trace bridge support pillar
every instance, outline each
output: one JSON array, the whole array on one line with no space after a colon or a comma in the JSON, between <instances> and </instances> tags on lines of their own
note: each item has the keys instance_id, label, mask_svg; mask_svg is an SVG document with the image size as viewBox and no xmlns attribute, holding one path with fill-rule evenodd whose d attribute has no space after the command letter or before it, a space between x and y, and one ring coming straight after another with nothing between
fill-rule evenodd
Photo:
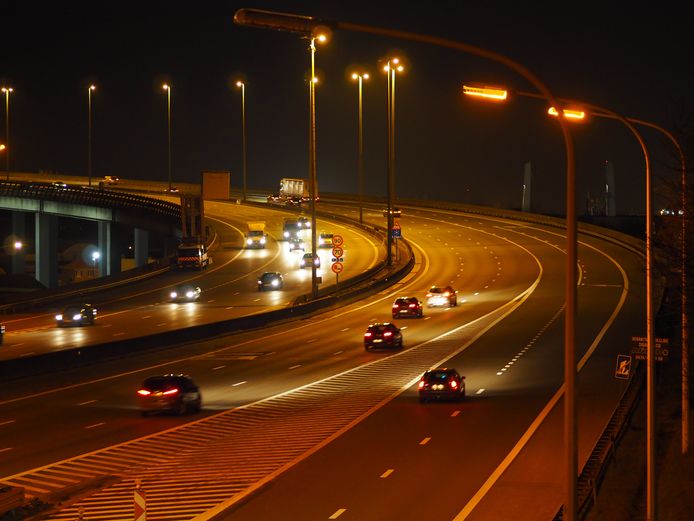
<instances>
[{"instance_id":1,"label":"bridge support pillar","mask_svg":"<svg viewBox=\"0 0 694 521\"><path fill-rule=\"evenodd\" d=\"M147 230L136 228L134 230L134 255L136 267L141 267L146 265L149 257L149 235Z\"/></svg>"},{"instance_id":2,"label":"bridge support pillar","mask_svg":"<svg viewBox=\"0 0 694 521\"><path fill-rule=\"evenodd\" d=\"M17 241L21 242L21 247L15 248L15 244L10 244L9 247L13 248L11 256L12 260L11 269L12 274L23 274L25 271L25 252L27 247L26 224L26 212L14 211L12 213L12 227L13 243Z\"/></svg>"},{"instance_id":3,"label":"bridge support pillar","mask_svg":"<svg viewBox=\"0 0 694 521\"><path fill-rule=\"evenodd\" d=\"M35 278L48 288L56 288L58 285L58 260L57 237L57 216L40 212L35 214Z\"/></svg>"},{"instance_id":4,"label":"bridge support pillar","mask_svg":"<svg viewBox=\"0 0 694 521\"><path fill-rule=\"evenodd\" d=\"M117 274L121 272L121 262L119 248L116 247L116 231L113 227L111 222L107 221L98 221L98 248L100 253L99 270L99 276L107 276Z\"/></svg>"}]
</instances>

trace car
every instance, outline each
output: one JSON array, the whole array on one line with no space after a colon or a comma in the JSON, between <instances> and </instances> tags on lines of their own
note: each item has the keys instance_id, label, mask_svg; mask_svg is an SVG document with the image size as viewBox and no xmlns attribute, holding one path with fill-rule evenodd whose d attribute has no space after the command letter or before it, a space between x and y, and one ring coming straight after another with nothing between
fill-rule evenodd
<instances>
[{"instance_id":1,"label":"car","mask_svg":"<svg viewBox=\"0 0 694 521\"><path fill-rule=\"evenodd\" d=\"M4 324L0 324L0 345L2 345L4 340L4 333L5 335L6 328Z\"/></svg>"},{"instance_id":2,"label":"car","mask_svg":"<svg viewBox=\"0 0 694 521\"><path fill-rule=\"evenodd\" d=\"M310 267L312 260L316 267L316 268L320 268L321 263L320 258L317 254L315 255L310 252L306 252L302 257L299 264L300 268L305 268Z\"/></svg>"},{"instance_id":3,"label":"car","mask_svg":"<svg viewBox=\"0 0 694 521\"><path fill-rule=\"evenodd\" d=\"M447 307L453 307L457 306L457 291L451 286L432 286L429 290L426 296L427 300L427 307L438 307L442 306Z\"/></svg>"},{"instance_id":4,"label":"car","mask_svg":"<svg viewBox=\"0 0 694 521\"><path fill-rule=\"evenodd\" d=\"M105 175L103 179L103 182L110 185L114 185L118 184L120 180L118 176L109 175Z\"/></svg>"},{"instance_id":5,"label":"car","mask_svg":"<svg viewBox=\"0 0 694 521\"><path fill-rule=\"evenodd\" d=\"M323 248L332 248L333 246L333 234L331 233L325 233L325 232L319 234L318 245L318 247Z\"/></svg>"},{"instance_id":6,"label":"car","mask_svg":"<svg viewBox=\"0 0 694 521\"><path fill-rule=\"evenodd\" d=\"M279 194L271 194L267 196L267 203L272 204L279 204L282 202L280 197Z\"/></svg>"},{"instance_id":7,"label":"car","mask_svg":"<svg viewBox=\"0 0 694 521\"><path fill-rule=\"evenodd\" d=\"M283 240L289 240L294 237L301 237L302 229L297 220L295 219L285 219L283 226Z\"/></svg>"},{"instance_id":8,"label":"car","mask_svg":"<svg viewBox=\"0 0 694 521\"><path fill-rule=\"evenodd\" d=\"M305 251L305 246L303 240L299 237L293 237L288 240L288 248L290 252L297 251Z\"/></svg>"},{"instance_id":9,"label":"car","mask_svg":"<svg viewBox=\"0 0 694 521\"><path fill-rule=\"evenodd\" d=\"M311 227L311 219L308 218L304 216L297 217L297 221L299 225L302 229L310 229Z\"/></svg>"},{"instance_id":10,"label":"car","mask_svg":"<svg viewBox=\"0 0 694 521\"><path fill-rule=\"evenodd\" d=\"M301 207L302 203L302 198L297 196L291 196L286 199L286 205L292 207Z\"/></svg>"},{"instance_id":11,"label":"car","mask_svg":"<svg viewBox=\"0 0 694 521\"><path fill-rule=\"evenodd\" d=\"M146 416L154 412L169 412L180 415L192 412L200 412L202 405L202 399L199 387L190 376L179 374L165 374L145 378L137 393L141 415Z\"/></svg>"},{"instance_id":12,"label":"car","mask_svg":"<svg viewBox=\"0 0 694 521\"><path fill-rule=\"evenodd\" d=\"M392 318L403 317L416 317L421 318L423 315L423 307L421 301L416 297L397 297L392 305Z\"/></svg>"},{"instance_id":13,"label":"car","mask_svg":"<svg viewBox=\"0 0 694 521\"><path fill-rule=\"evenodd\" d=\"M181 284L172 289L169 294L169 300L172 302L193 302L199 300L201 293L201 288L192 284L185 283L187 284Z\"/></svg>"},{"instance_id":14,"label":"car","mask_svg":"<svg viewBox=\"0 0 694 521\"><path fill-rule=\"evenodd\" d=\"M266 289L277 290L283 288L283 279L282 275L278 272L264 272L258 279L257 285L260 292Z\"/></svg>"},{"instance_id":15,"label":"car","mask_svg":"<svg viewBox=\"0 0 694 521\"><path fill-rule=\"evenodd\" d=\"M171 187L167 187L164 191L168 193L178 193L179 191L179 189L178 188L174 186L169 186Z\"/></svg>"},{"instance_id":16,"label":"car","mask_svg":"<svg viewBox=\"0 0 694 521\"><path fill-rule=\"evenodd\" d=\"M401 209L397 207L392 207L394 208L391 208L390 212L394 218L400 218L402 214ZM388 208L384 208L382 213L384 217L388 217Z\"/></svg>"},{"instance_id":17,"label":"car","mask_svg":"<svg viewBox=\"0 0 694 521\"><path fill-rule=\"evenodd\" d=\"M55 317L58 327L74 325L77 326L88 325L86 324L92 325L95 323L97 312L96 308L86 302L82 304L68 305L61 313L57 313Z\"/></svg>"},{"instance_id":18,"label":"car","mask_svg":"<svg viewBox=\"0 0 694 521\"><path fill-rule=\"evenodd\" d=\"M364 335L364 346L367 351L376 347L392 347L403 348L403 340L401 330L395 324L388 322L380 322L369 325Z\"/></svg>"},{"instance_id":19,"label":"car","mask_svg":"<svg viewBox=\"0 0 694 521\"><path fill-rule=\"evenodd\" d=\"M423 402L430 398L447 398L455 400L461 400L465 398L465 377L460 375L455 368L439 368L429 370L424 373L419 382L418 387L420 401Z\"/></svg>"},{"instance_id":20,"label":"car","mask_svg":"<svg viewBox=\"0 0 694 521\"><path fill-rule=\"evenodd\" d=\"M67 183L60 181L56 181L52 183L52 186L57 189L66 190L68 189L68 187Z\"/></svg>"}]
</instances>

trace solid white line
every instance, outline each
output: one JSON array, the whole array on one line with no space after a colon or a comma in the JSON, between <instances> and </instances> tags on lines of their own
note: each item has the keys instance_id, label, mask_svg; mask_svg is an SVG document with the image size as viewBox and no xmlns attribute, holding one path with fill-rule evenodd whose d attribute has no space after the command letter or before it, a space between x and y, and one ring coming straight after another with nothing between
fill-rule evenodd
<instances>
[{"instance_id":1,"label":"solid white line","mask_svg":"<svg viewBox=\"0 0 694 521\"><path fill-rule=\"evenodd\" d=\"M327 519L333 520L338 518L347 510L344 508L340 508Z\"/></svg>"},{"instance_id":2,"label":"solid white line","mask_svg":"<svg viewBox=\"0 0 694 521\"><path fill-rule=\"evenodd\" d=\"M242 382L238 382L234 384L232 384L232 387L234 387L242 385L248 382L246 381L240 381Z\"/></svg>"},{"instance_id":3,"label":"solid white line","mask_svg":"<svg viewBox=\"0 0 694 521\"><path fill-rule=\"evenodd\" d=\"M380 478L386 478L391 475L394 471L394 469L387 469L381 476L380 474Z\"/></svg>"}]
</instances>

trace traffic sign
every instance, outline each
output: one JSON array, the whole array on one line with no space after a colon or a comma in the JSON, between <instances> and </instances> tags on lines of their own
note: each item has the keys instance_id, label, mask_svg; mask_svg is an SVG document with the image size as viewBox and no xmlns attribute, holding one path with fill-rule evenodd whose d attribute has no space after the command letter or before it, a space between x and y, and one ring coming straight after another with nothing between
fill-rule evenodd
<instances>
[{"instance_id":1,"label":"traffic sign","mask_svg":"<svg viewBox=\"0 0 694 521\"><path fill-rule=\"evenodd\" d=\"M399 229L401 228L400 221L398 218L394 218L393 221L393 229Z\"/></svg>"},{"instance_id":2,"label":"traffic sign","mask_svg":"<svg viewBox=\"0 0 694 521\"><path fill-rule=\"evenodd\" d=\"M344 258L342 257L333 257L332 260L333 263L338 262L342 263L343 261L344 263Z\"/></svg>"},{"instance_id":3,"label":"traffic sign","mask_svg":"<svg viewBox=\"0 0 694 521\"><path fill-rule=\"evenodd\" d=\"M391 231L391 237L394 238L400 238L402 237L402 233L400 228L397 228L393 227Z\"/></svg>"},{"instance_id":4,"label":"traffic sign","mask_svg":"<svg viewBox=\"0 0 694 521\"><path fill-rule=\"evenodd\" d=\"M342 247L336 246L334 248L333 246L332 253L333 257L342 257L344 253L344 251Z\"/></svg>"},{"instance_id":5,"label":"traffic sign","mask_svg":"<svg viewBox=\"0 0 694 521\"><path fill-rule=\"evenodd\" d=\"M344 240L342 236L338 234L334 234L333 237L333 245L338 247L343 245L344 244Z\"/></svg>"},{"instance_id":6,"label":"traffic sign","mask_svg":"<svg viewBox=\"0 0 694 521\"><path fill-rule=\"evenodd\" d=\"M628 379L630 375L631 369L631 356L627 355L618 355L616 368L615 375L616 378Z\"/></svg>"},{"instance_id":7,"label":"traffic sign","mask_svg":"<svg viewBox=\"0 0 694 521\"><path fill-rule=\"evenodd\" d=\"M334 263L333 263L331 268L334 273L338 274L342 272L344 268L344 265L340 262L336 262Z\"/></svg>"},{"instance_id":8,"label":"traffic sign","mask_svg":"<svg viewBox=\"0 0 694 521\"><path fill-rule=\"evenodd\" d=\"M648 356L647 351L647 337L632 336L631 340L633 343L631 353L636 360L647 360ZM656 362L662 362L668 359L669 355L669 338L654 338L654 357Z\"/></svg>"}]
</instances>

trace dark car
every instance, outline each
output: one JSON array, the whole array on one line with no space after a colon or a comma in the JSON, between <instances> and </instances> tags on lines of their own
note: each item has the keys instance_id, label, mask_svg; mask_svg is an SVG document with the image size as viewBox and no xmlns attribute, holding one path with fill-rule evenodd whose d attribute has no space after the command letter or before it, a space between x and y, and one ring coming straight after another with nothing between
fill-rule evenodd
<instances>
[{"instance_id":1,"label":"dark car","mask_svg":"<svg viewBox=\"0 0 694 521\"><path fill-rule=\"evenodd\" d=\"M261 291L268 289L273 290L282 289L283 285L283 279L282 275L278 272L264 272L258 279L257 286L258 284L258 290Z\"/></svg>"},{"instance_id":2,"label":"dark car","mask_svg":"<svg viewBox=\"0 0 694 521\"><path fill-rule=\"evenodd\" d=\"M79 326L90 324L88 325L93 325L96 319L97 311L91 304L69 305L63 311L55 316L58 327L74 325Z\"/></svg>"},{"instance_id":3,"label":"dark car","mask_svg":"<svg viewBox=\"0 0 694 521\"><path fill-rule=\"evenodd\" d=\"M267 202L271 204L279 204L281 203L281 199L279 195L277 194L269 194L267 198Z\"/></svg>"},{"instance_id":4,"label":"dark car","mask_svg":"<svg viewBox=\"0 0 694 521\"><path fill-rule=\"evenodd\" d=\"M202 404L201 394L199 388L190 376L179 374L168 374L146 378L137 392L141 414L145 416L152 412L170 412L181 415L191 412L196 412L200 411Z\"/></svg>"},{"instance_id":5,"label":"dark car","mask_svg":"<svg viewBox=\"0 0 694 521\"><path fill-rule=\"evenodd\" d=\"M300 225L297 220L287 219L283 225L283 240L289 240L292 238L301 237L302 229Z\"/></svg>"},{"instance_id":6,"label":"dark car","mask_svg":"<svg viewBox=\"0 0 694 521\"><path fill-rule=\"evenodd\" d=\"M169 294L169 300L173 302L192 302L196 301L200 298L201 292L201 288L192 284L181 284L172 289Z\"/></svg>"},{"instance_id":7,"label":"dark car","mask_svg":"<svg viewBox=\"0 0 694 521\"><path fill-rule=\"evenodd\" d=\"M364 344L366 351L376 347L392 347L403 348L403 341L400 329L394 323L375 323L370 325L369 325L364 335Z\"/></svg>"},{"instance_id":8,"label":"dark car","mask_svg":"<svg viewBox=\"0 0 694 521\"><path fill-rule=\"evenodd\" d=\"M441 306L448 307L453 307L457 306L457 291L452 288L452 286L432 286L429 290L426 296L427 300L427 307L437 307Z\"/></svg>"},{"instance_id":9,"label":"dark car","mask_svg":"<svg viewBox=\"0 0 694 521\"><path fill-rule=\"evenodd\" d=\"M423 317L423 309L422 304L417 297L397 297L392 306L392 318L403 317Z\"/></svg>"},{"instance_id":10,"label":"dark car","mask_svg":"<svg viewBox=\"0 0 694 521\"><path fill-rule=\"evenodd\" d=\"M426 371L422 377L418 386L420 402L423 402L430 398L447 398L455 400L461 400L465 398L465 377L460 375L455 369L449 368L440 368Z\"/></svg>"},{"instance_id":11,"label":"dark car","mask_svg":"<svg viewBox=\"0 0 694 521\"><path fill-rule=\"evenodd\" d=\"M402 213L400 209L401 208L393 207L390 211L394 218L398 218L401 217ZM388 216L388 209L386 208L384 209L383 210L383 216L386 217Z\"/></svg>"},{"instance_id":12,"label":"dark car","mask_svg":"<svg viewBox=\"0 0 694 521\"><path fill-rule=\"evenodd\" d=\"M305 246L303 240L299 237L291 237L288 241L288 248L290 252L297 251L305 251Z\"/></svg>"},{"instance_id":13,"label":"dark car","mask_svg":"<svg viewBox=\"0 0 694 521\"><path fill-rule=\"evenodd\" d=\"M307 268L311 267L311 261L315 264L316 268L320 268L321 262L320 257L316 254L309 252L304 254L299 263L300 268Z\"/></svg>"},{"instance_id":14,"label":"dark car","mask_svg":"<svg viewBox=\"0 0 694 521\"><path fill-rule=\"evenodd\" d=\"M298 223L302 229L310 229L311 227L311 219L308 218L304 216L300 216L297 220Z\"/></svg>"},{"instance_id":15,"label":"dark car","mask_svg":"<svg viewBox=\"0 0 694 521\"><path fill-rule=\"evenodd\" d=\"M301 197L295 196L291 196L286 199L286 205L292 207L301 207L302 203L303 202Z\"/></svg>"}]
</instances>

